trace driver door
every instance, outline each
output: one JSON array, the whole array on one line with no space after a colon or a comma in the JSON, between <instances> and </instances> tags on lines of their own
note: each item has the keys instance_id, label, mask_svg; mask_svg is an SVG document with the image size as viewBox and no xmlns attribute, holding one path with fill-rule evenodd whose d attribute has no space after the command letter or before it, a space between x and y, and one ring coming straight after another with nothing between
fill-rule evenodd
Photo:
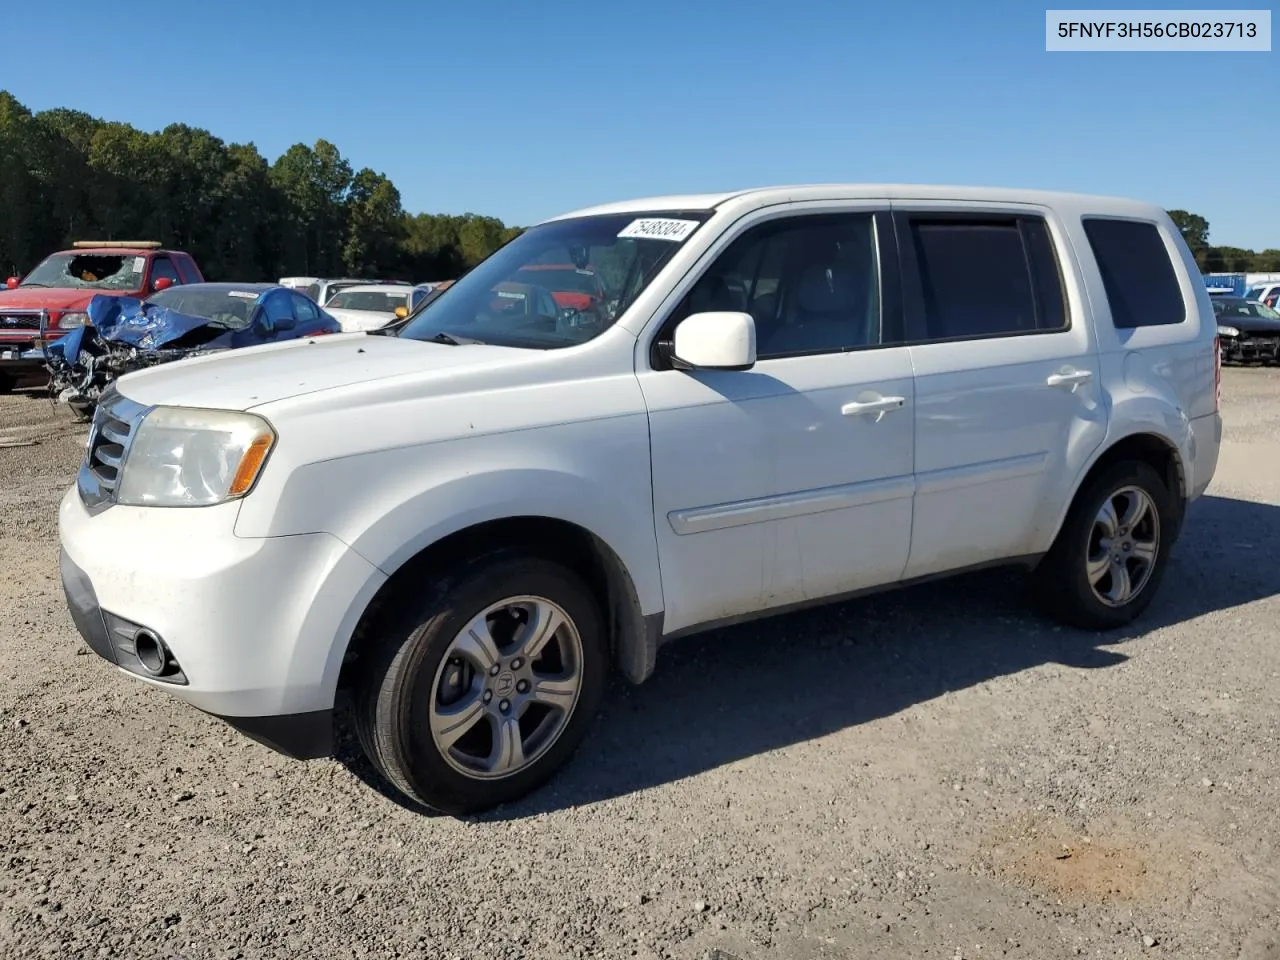
<instances>
[{"instance_id":1,"label":"driver door","mask_svg":"<svg viewBox=\"0 0 1280 960\"><path fill-rule=\"evenodd\" d=\"M735 238L718 245L711 263L665 321L654 343L671 338L676 323L693 312L728 310L750 313L756 324L757 363L748 371L679 370L662 361L663 350L651 350L639 378L650 418L654 509L667 632L818 600L897 580L907 563L911 532L914 453L914 385L910 357L901 343L896 257L888 205L863 202L803 211L772 208L743 223Z\"/></svg>"}]
</instances>

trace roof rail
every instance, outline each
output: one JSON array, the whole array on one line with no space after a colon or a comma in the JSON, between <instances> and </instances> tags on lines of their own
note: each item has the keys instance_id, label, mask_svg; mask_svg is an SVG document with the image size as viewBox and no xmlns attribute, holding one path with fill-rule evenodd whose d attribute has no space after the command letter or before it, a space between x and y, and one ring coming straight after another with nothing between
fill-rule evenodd
<instances>
[{"instance_id":1,"label":"roof rail","mask_svg":"<svg viewBox=\"0 0 1280 960\"><path fill-rule=\"evenodd\" d=\"M157 249L162 245L156 241L74 241L72 247L77 249L92 248L115 248L138 249Z\"/></svg>"}]
</instances>

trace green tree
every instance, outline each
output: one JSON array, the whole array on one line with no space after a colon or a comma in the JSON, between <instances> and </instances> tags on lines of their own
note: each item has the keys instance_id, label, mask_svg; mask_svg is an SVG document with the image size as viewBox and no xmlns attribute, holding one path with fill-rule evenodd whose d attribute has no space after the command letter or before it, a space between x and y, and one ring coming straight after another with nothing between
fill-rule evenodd
<instances>
[{"instance_id":1,"label":"green tree","mask_svg":"<svg viewBox=\"0 0 1280 960\"><path fill-rule=\"evenodd\" d=\"M1182 210L1169 210L1168 214L1183 235L1192 253L1198 257L1208 248L1209 229L1209 223L1204 217Z\"/></svg>"},{"instance_id":2,"label":"green tree","mask_svg":"<svg viewBox=\"0 0 1280 960\"><path fill-rule=\"evenodd\" d=\"M347 271L354 275L384 275L395 271L403 261L402 239L405 229L399 192L385 176L365 167L354 175L346 198L347 212L347 238L343 248L343 261Z\"/></svg>"},{"instance_id":3,"label":"green tree","mask_svg":"<svg viewBox=\"0 0 1280 960\"><path fill-rule=\"evenodd\" d=\"M343 272L379 275L405 274L416 280L452 279L521 232L490 216L406 214L394 183L369 168L355 174L334 143L295 144L270 165L253 144L227 144L209 131L176 122L154 133L61 107L33 114L8 92L0 92L0 273L25 272L53 250L84 239L149 239L192 252L208 278L273 279L286 274L333 276Z\"/></svg>"}]
</instances>

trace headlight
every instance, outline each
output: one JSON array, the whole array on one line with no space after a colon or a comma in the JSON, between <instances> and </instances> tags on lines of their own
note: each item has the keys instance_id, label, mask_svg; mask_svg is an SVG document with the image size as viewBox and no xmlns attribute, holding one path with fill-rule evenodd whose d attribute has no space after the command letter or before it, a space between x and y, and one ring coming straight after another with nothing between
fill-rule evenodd
<instances>
[{"instance_id":1,"label":"headlight","mask_svg":"<svg viewBox=\"0 0 1280 960\"><path fill-rule=\"evenodd\" d=\"M1222 325L1218 325L1217 328L1218 335L1229 337L1237 337L1240 335L1240 331L1234 327Z\"/></svg>"},{"instance_id":2,"label":"headlight","mask_svg":"<svg viewBox=\"0 0 1280 960\"><path fill-rule=\"evenodd\" d=\"M81 312L68 312L61 315L58 320L56 326L60 329L70 329L83 326L89 323L87 313Z\"/></svg>"},{"instance_id":3,"label":"headlight","mask_svg":"<svg viewBox=\"0 0 1280 960\"><path fill-rule=\"evenodd\" d=\"M246 494L253 486L277 438L269 422L255 415L232 411L160 406L151 410L138 427L121 470L121 480L117 493L117 503L142 506L203 506L217 504Z\"/></svg>"}]
</instances>

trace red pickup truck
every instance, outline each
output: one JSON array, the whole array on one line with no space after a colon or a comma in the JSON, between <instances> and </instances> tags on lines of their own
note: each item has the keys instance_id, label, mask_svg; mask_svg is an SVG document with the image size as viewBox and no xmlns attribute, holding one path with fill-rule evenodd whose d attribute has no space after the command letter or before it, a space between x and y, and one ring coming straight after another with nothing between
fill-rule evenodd
<instances>
[{"instance_id":1,"label":"red pickup truck","mask_svg":"<svg viewBox=\"0 0 1280 960\"><path fill-rule=\"evenodd\" d=\"M102 294L142 298L173 285L201 282L205 279L191 256L183 252L160 249L159 242L82 241L73 244L73 249L52 254L22 278L10 277L0 291L0 393L24 385L40 385L47 380L42 346L87 323L86 306L95 295Z\"/></svg>"}]
</instances>

